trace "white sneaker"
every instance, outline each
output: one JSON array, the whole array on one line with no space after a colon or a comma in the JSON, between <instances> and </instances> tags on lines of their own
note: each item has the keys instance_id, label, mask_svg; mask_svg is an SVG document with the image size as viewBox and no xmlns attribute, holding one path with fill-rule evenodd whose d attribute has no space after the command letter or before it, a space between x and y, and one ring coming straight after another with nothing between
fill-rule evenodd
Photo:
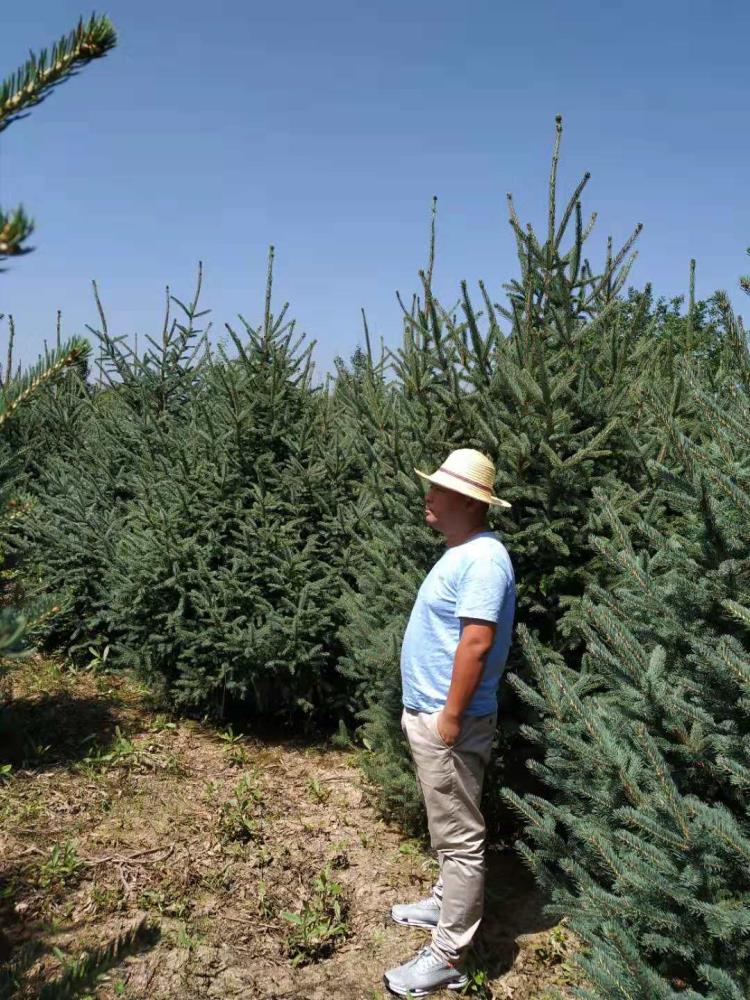
<instances>
[{"instance_id":1,"label":"white sneaker","mask_svg":"<svg viewBox=\"0 0 750 1000\"><path fill-rule=\"evenodd\" d=\"M441 909L441 902L433 895L413 903L399 904L394 905L391 910L392 919L397 923L403 925L423 927L429 929L435 928L439 921Z\"/></svg>"},{"instance_id":2,"label":"white sneaker","mask_svg":"<svg viewBox=\"0 0 750 1000\"><path fill-rule=\"evenodd\" d=\"M384 975L385 986L398 996L421 997L440 989L459 990L468 984L468 976L436 956L429 945L418 952L414 959L398 967L387 971Z\"/></svg>"}]
</instances>

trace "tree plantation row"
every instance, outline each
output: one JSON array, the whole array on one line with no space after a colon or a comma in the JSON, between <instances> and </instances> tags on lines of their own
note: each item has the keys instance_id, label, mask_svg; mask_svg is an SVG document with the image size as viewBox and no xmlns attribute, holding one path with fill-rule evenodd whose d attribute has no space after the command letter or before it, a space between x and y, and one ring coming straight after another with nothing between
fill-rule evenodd
<instances>
[{"instance_id":1,"label":"tree plantation row","mask_svg":"<svg viewBox=\"0 0 750 1000\"><path fill-rule=\"evenodd\" d=\"M83 665L106 658L109 667L135 668L166 701L181 711L268 726L336 728L366 748L363 759L384 811L410 829L419 824L419 801L400 729L399 646L416 590L440 548L424 521L421 487L412 469L435 467L452 448L475 447L491 457L497 468L496 492L513 503L491 520L511 554L517 579L517 626L501 700L502 722L485 801L498 835L504 808L520 819L519 850L585 947L580 959L589 985L578 995L593 998L744 1000L750 989L750 371L747 336L722 293L707 302L663 303L647 289L626 291L634 237L597 264L587 261L581 183L561 210L555 203L558 127L546 231L538 235L509 213L518 249L519 273L506 286L462 286L458 308L445 308L432 293L433 242L418 292L406 307L399 349L375 352L365 330L365 344L322 385L313 378L313 351L271 299L271 266L262 318L230 328L230 344L212 348L203 334L200 299L171 303L176 314L138 356L101 321L92 350L80 340L63 345L36 372L6 386L1 462L7 505L2 535L8 578L31 623L26 637ZM37 378L33 396L15 404Z\"/></svg>"}]
</instances>

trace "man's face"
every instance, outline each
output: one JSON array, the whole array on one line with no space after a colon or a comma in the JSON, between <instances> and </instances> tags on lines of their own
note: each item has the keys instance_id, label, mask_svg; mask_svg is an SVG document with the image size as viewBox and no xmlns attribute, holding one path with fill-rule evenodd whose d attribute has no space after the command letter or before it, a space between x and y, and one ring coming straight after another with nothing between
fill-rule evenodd
<instances>
[{"instance_id":1,"label":"man's face","mask_svg":"<svg viewBox=\"0 0 750 1000\"><path fill-rule=\"evenodd\" d=\"M425 515L426 523L432 528L443 533L449 532L461 527L470 517L470 505L464 495L435 484L431 483L425 495Z\"/></svg>"}]
</instances>

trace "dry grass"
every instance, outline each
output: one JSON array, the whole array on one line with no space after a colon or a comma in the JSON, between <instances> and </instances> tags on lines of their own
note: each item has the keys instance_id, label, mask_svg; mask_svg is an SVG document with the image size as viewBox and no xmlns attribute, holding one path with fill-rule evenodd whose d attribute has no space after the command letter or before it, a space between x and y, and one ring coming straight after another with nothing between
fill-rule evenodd
<instances>
[{"instance_id":1,"label":"dry grass","mask_svg":"<svg viewBox=\"0 0 750 1000\"><path fill-rule=\"evenodd\" d=\"M408 958L425 940L423 932L397 927L386 918L391 904L424 892L434 879L435 861L375 814L353 754L297 741L260 742L152 712L145 692L133 680L117 675L70 672L51 662L35 659L14 665L4 678L1 763L12 762L12 772L0 783L0 903L5 934L0 996L34 997L54 994L98 998L257 998L298 1000L380 998L383 970ZM569 937L543 920L538 893L512 854L491 855L487 914L479 946L489 980L483 996L540 1000L551 986L569 982Z\"/></svg>"}]
</instances>

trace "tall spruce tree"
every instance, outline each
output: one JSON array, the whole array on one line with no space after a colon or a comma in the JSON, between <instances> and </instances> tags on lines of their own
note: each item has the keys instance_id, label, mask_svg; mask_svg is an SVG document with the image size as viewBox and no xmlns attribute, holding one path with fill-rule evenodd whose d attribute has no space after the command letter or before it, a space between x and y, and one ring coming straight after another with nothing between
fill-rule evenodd
<instances>
[{"instance_id":1,"label":"tall spruce tree","mask_svg":"<svg viewBox=\"0 0 750 1000\"><path fill-rule=\"evenodd\" d=\"M364 456L362 507L371 513L358 529L361 556L356 587L348 602L343 671L353 684L358 707L366 721L363 736L371 750L366 767L379 784L382 806L407 824L422 815L397 719L400 700L399 647L408 612L421 579L440 552L439 542L424 525L420 490L412 467L435 467L450 449L461 446L479 447L497 463L496 491L513 502L513 509L493 516L513 559L518 583L518 617L546 644L575 664L580 657L580 640L565 623L591 581L608 581L611 569L589 540L598 506L593 489L626 479L620 503L634 505L651 480L641 451L655 446L640 425L641 446L632 431L633 383L645 380L643 360L653 352L653 321L645 295L634 309L620 301L639 227L616 254L610 248L603 266L594 272L583 253L595 216L584 226L580 198L589 176L584 176L559 216L556 189L561 123L558 119L550 182L546 239L521 226L510 201L510 221L519 251L520 277L506 286L508 304L499 306L480 282L482 308L475 307L464 282L457 308L443 308L432 292L433 255L422 277L422 292L405 311L405 333L401 348L390 357L390 370L370 363L368 375L350 383L349 418L358 426ZM487 793L495 793L498 782L490 780ZM514 650L510 664L517 666L520 659Z\"/></svg>"},{"instance_id":2,"label":"tall spruce tree","mask_svg":"<svg viewBox=\"0 0 750 1000\"><path fill-rule=\"evenodd\" d=\"M542 720L529 735L544 749L544 759L531 765L549 789L550 797L506 795L527 823L521 851L552 897L551 913L565 917L587 946L580 960L590 985L575 992L584 998L643 1000L741 1000L750 994L750 627L750 361L747 336L723 296L717 298L724 329L723 364L711 386L699 364L684 358L677 368L691 426L697 409L704 418L699 440L686 434L679 408L658 383L649 388L648 403L663 432L669 464L651 460L663 512L657 519L648 507L622 518L603 490L596 493L609 534L591 539L618 575L609 589L592 585L579 613L579 630L587 642L582 671L576 673L521 629L525 650L534 666L535 686L514 680L523 697L539 711Z\"/></svg>"},{"instance_id":3,"label":"tall spruce tree","mask_svg":"<svg viewBox=\"0 0 750 1000\"><path fill-rule=\"evenodd\" d=\"M168 456L167 426L184 424L187 399L194 390L205 358L205 335L199 324L204 314L199 310L201 272L194 296L186 305L168 294L161 336L146 339L146 349L137 354L123 335L113 336L95 288L101 327L90 331L99 342L97 379L88 379L86 370L78 370L50 391L41 393L18 429L25 455L24 470L29 509L10 543L20 561L20 578L28 596L52 596L60 610L32 633L35 639L80 661L89 662L92 647L101 651L111 644L115 652L118 625L112 616L112 574L117 572L117 544L126 526L127 512L134 501L138 471L146 464L158 467ZM170 314L176 303L177 316Z\"/></svg>"},{"instance_id":4,"label":"tall spruce tree","mask_svg":"<svg viewBox=\"0 0 750 1000\"><path fill-rule=\"evenodd\" d=\"M305 347L284 307L278 315L271 313L272 255L262 322L257 328L241 319L242 333L228 327L235 357L222 345L207 367L182 421L163 426L164 445L154 457L145 456L133 473L134 494L126 511L107 585L119 657L136 666L178 705L220 715L256 713L288 719L335 718L342 705L340 678L335 674L337 597L347 564L344 499L350 478L346 436L340 434L323 388L312 385L312 342Z\"/></svg>"}]
</instances>

